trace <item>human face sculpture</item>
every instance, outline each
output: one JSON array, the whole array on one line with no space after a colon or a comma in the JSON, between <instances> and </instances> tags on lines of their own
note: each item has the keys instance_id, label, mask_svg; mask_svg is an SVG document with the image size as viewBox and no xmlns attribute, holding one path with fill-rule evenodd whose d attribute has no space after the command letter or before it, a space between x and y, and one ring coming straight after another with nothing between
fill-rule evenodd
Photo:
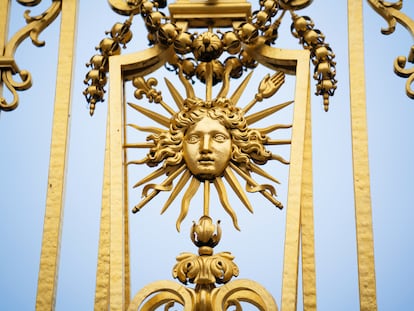
<instances>
[{"instance_id":1,"label":"human face sculpture","mask_svg":"<svg viewBox=\"0 0 414 311\"><path fill-rule=\"evenodd\" d=\"M221 175L231 159L232 144L229 131L218 121L206 116L196 123L189 127L185 135L183 145L183 155L187 166L191 173L201 180L211 180Z\"/></svg>"}]
</instances>

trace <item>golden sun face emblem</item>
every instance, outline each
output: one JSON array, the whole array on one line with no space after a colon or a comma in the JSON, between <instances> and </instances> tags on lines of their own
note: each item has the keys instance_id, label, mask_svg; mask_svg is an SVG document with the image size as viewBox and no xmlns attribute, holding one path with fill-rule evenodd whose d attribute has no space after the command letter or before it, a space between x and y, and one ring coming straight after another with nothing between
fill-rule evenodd
<instances>
[{"instance_id":1,"label":"golden sun face emblem","mask_svg":"<svg viewBox=\"0 0 414 311\"><path fill-rule=\"evenodd\" d=\"M259 192L280 209L284 207L276 198L275 188L268 184L260 184L253 178L251 173L255 173L275 183L280 182L260 167L270 160L276 160L284 164L290 164L287 160L267 150L265 145L290 144L290 141L271 140L268 134L282 128L290 128L291 125L275 125L264 128L250 128L252 124L290 105L292 100L249 115L245 115L257 102L274 95L284 82L284 73L278 72L271 77L267 75L261 82L255 97L245 108L236 107L237 102L247 85L252 74L248 75L231 97L226 97L228 90L228 77L224 82L221 90L214 100L202 100L196 97L190 83L180 74L180 79L186 88L187 98L183 99L173 85L166 78L166 83L179 109L178 113L162 101L162 96L151 87L157 84L155 79L145 80L141 77L135 79L134 84L137 88L136 97L141 98L144 93L150 100L159 103L171 114L171 119L132 103L128 104L137 111L151 118L166 128L146 127L130 124L135 129L152 133L146 139L152 143L141 145L151 148L144 159L129 162L128 164L146 164L151 167L162 166L136 183L134 187L143 185L143 199L133 208L133 212L137 212L161 191L171 192L160 213L165 212L178 195L187 186L182 199L180 212L175 226L180 232L180 226L188 212L191 200L203 182L204 186L204 199L203 216L209 216L209 200L211 183L216 188L221 205L230 216L236 229L240 230L236 214L229 202L224 179L249 211L253 213L253 208L247 197L246 192ZM158 184L150 183L150 181L165 174L165 180ZM246 186L244 191L236 175L245 180Z\"/></svg>"}]
</instances>

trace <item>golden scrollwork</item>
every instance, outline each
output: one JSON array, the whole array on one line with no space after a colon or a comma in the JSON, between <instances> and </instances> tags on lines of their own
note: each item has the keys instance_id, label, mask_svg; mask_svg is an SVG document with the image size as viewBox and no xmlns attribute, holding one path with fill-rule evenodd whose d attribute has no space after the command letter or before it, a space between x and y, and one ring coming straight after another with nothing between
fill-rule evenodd
<instances>
[{"instance_id":1,"label":"golden scrollwork","mask_svg":"<svg viewBox=\"0 0 414 311\"><path fill-rule=\"evenodd\" d=\"M369 5L380 15L384 18L388 25L387 29L382 27L381 32L386 35L392 34L395 30L397 22L403 25L414 37L414 21L400 10L403 8L403 1L401 0L394 3L388 2L381 0L368 0ZM412 45L408 53L408 57L402 56L397 57L394 62L394 71L399 77L408 78L406 82L406 95L414 100L414 91L412 87L414 80L414 67L410 69L405 68L407 61L414 64L414 45Z\"/></svg>"},{"instance_id":2,"label":"golden scrollwork","mask_svg":"<svg viewBox=\"0 0 414 311\"><path fill-rule=\"evenodd\" d=\"M163 304L168 311L175 303L182 305L185 310L226 310L233 305L238 310L242 311L242 302L253 306L262 311L278 311L277 305L270 293L258 283L246 279L231 281L232 277L237 277L239 273L237 265L233 262L234 256L227 252L213 254L213 248L218 244L221 234L220 224L213 225L211 218L207 216L202 216L197 224L193 224L191 232L192 241L199 248L198 255L190 253L181 253L177 258L177 263L173 269L173 276L185 285L189 283L195 284L195 288L188 288L170 281L160 281L151 283L138 292L129 306L128 311L137 310L153 310ZM216 287L222 284L226 285Z\"/></svg>"},{"instance_id":3,"label":"golden scrollwork","mask_svg":"<svg viewBox=\"0 0 414 311\"><path fill-rule=\"evenodd\" d=\"M406 93L410 98L414 99L414 90L412 89L412 85L414 81L414 67L407 69L405 67L407 62L407 58L403 56L400 56L395 59L394 64L394 70L397 75L404 78L408 78L406 82ZM408 62L414 63L414 44L411 48L410 54L408 58Z\"/></svg>"},{"instance_id":4,"label":"golden scrollwork","mask_svg":"<svg viewBox=\"0 0 414 311\"><path fill-rule=\"evenodd\" d=\"M219 243L221 235L221 230L218 221L217 228L212 222L211 218L207 216L202 216L197 224L193 224L191 232L191 238L194 244L199 247L199 254L197 255L190 253L181 253L177 258L177 263L173 269L173 276L184 284L193 283L198 285L223 284L228 283L233 276L238 276L239 270L237 266L233 261L234 257L228 252L213 254L213 248Z\"/></svg>"},{"instance_id":5,"label":"golden scrollwork","mask_svg":"<svg viewBox=\"0 0 414 311\"><path fill-rule=\"evenodd\" d=\"M61 1L53 1L49 8L41 14L36 16L30 16L30 10L25 10L24 17L27 25L14 34L13 36L5 46L3 53L0 57L0 70L1 76L0 83L4 83L7 88L10 92L12 96L12 100L8 102L5 97L0 97L0 110L9 111L16 109L19 103L19 97L17 91L21 91L29 89L32 85L32 79L29 71L19 69L14 57L15 52L21 42L30 37L34 45L40 47L45 45L44 41L39 40L40 33L52 23L60 13L62 4ZM36 5L41 1L33 0L20 0L19 3L26 6L34 6ZM18 75L21 81L17 81L13 78Z\"/></svg>"},{"instance_id":6,"label":"golden scrollwork","mask_svg":"<svg viewBox=\"0 0 414 311\"><path fill-rule=\"evenodd\" d=\"M319 93L324 95L325 103L335 85L334 55L319 30L315 30L310 19L296 17L293 11L308 6L311 1L266 0L259 2L259 10L251 11L250 4L242 0L203 1L196 3L180 0L170 6L170 15L159 10L167 3L147 0L130 1L110 0L110 4L116 12L130 16L140 14L148 31L149 49L140 53L120 56L119 44L115 45L120 30L99 45L107 45L96 58L96 68L92 68L85 80L89 87L99 86L99 93L94 102L103 99L107 68L104 64L111 61L111 100L108 138L111 150L108 158L111 168L111 223L122 225L111 227L111 243L128 234L123 228L127 224L125 211L133 195L125 195L121 204L120 198L127 188L128 172L136 169L134 165L148 165L150 172L134 184L142 190L142 198L131 210L136 213L162 192L168 192L161 210L161 215L180 197L176 228L178 232L190 209L201 209L199 222L192 227L191 240L198 248L198 254L184 252L177 256L172 276L184 284L160 281L149 284L136 294L131 303L124 297L129 297L128 262L128 244L114 243L110 250L110 280L105 280L110 287L109 308L124 310L129 303L129 310L154 310L160 307L169 310L177 304L188 310L242 310L247 303L259 310L278 311L275 300L260 284L249 280L232 280L240 274L231 252L214 253L213 248L220 242L221 232L219 221L215 227L210 216L216 206L210 205L210 196L217 196L219 203L232 220L235 229L240 230L236 213L233 207L232 193L249 212L254 212L247 193L258 193L281 210L284 206L277 198L276 185L279 181L262 166L274 160L277 164L288 165L292 161L299 164L290 168L298 198L302 196L300 176L302 172L305 112L301 111L307 102L310 52L302 51L292 58L269 46L276 42L280 25L287 12L298 20L292 32L314 56L315 78L326 84ZM299 250L301 201L291 201L288 217L291 229L286 238L287 256L291 262L283 278L282 290L296 297L299 253L292 251ZM276 104L267 100L276 94L285 82L285 74L296 74L302 72L304 77L297 78L296 97L298 104L293 105L293 100ZM151 74L163 65L174 73L184 87L185 94L181 93L169 79L163 79L170 96L159 90L158 81ZM250 99L243 96L253 74L253 69L260 64L274 71L256 81L257 91ZM134 95L141 102L125 102L119 79L135 86ZM292 113L292 124L274 124L279 112ZM198 95L193 87L195 78L205 84L205 96ZM278 145L292 145L288 158L282 157L280 150ZM230 88L231 80L243 77L241 83L234 89ZM129 40L133 34L129 23L125 29ZM195 205L195 197L204 199L202 204ZM88 102L95 98L85 90ZM272 117L272 126L263 119ZM122 160L118 151L124 147ZM300 126L287 131L294 123ZM291 300L286 293L282 299ZM275 131L283 130L277 137Z\"/></svg>"},{"instance_id":7,"label":"golden scrollwork","mask_svg":"<svg viewBox=\"0 0 414 311\"><path fill-rule=\"evenodd\" d=\"M176 304L183 306L183 311L193 311L193 302L195 299L194 294L190 289L186 288L180 284L168 280L158 281L149 284L138 292L133 298L127 309L128 311L147 310L155 310L163 305L165 311L170 310Z\"/></svg>"},{"instance_id":8,"label":"golden scrollwork","mask_svg":"<svg viewBox=\"0 0 414 311\"><path fill-rule=\"evenodd\" d=\"M242 303L246 303L256 308L261 311L278 311L277 304L272 296L265 288L255 281L245 279L241 279L230 282L221 287L215 292L213 292L213 300L214 302L212 310L226 310L233 306L235 311L243 311Z\"/></svg>"},{"instance_id":9,"label":"golden scrollwork","mask_svg":"<svg viewBox=\"0 0 414 311\"><path fill-rule=\"evenodd\" d=\"M17 0L17 2L23 5L28 6L34 6L40 3L42 1L40 0Z\"/></svg>"}]
</instances>

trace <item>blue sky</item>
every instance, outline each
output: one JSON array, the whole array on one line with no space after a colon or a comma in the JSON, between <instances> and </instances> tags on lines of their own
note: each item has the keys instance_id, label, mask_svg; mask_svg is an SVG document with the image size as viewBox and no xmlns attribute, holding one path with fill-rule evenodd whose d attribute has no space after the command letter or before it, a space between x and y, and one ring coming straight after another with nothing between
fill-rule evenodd
<instances>
[{"instance_id":1,"label":"blue sky","mask_svg":"<svg viewBox=\"0 0 414 311\"><path fill-rule=\"evenodd\" d=\"M414 102L405 95L405 80L393 74L393 62L398 55L407 55L414 39L398 24L395 34L383 36L380 31L386 22L365 4L366 77L370 172L373 215L378 306L380 310L410 310L413 303L414 253L412 191L414 143L411 135L414 131ZM38 49L26 40L16 51L16 60L20 67L30 71L34 80L32 88L20 94L20 106L14 112L0 112L0 174L2 184L0 188L0 310L34 310L42 233L49 158L57 52L58 19L41 36L47 46ZM347 42L347 15L346 0L339 1L315 0L311 6L299 12L312 18L336 54L338 87L328 113L324 112L321 98L312 95L315 229L318 310L358 310L357 264L353 200ZM95 47L114 23L127 19L112 12L106 1L84 1L80 4L75 73L71 119L71 134L68 164L65 211L57 301L57 310L91 310L93 305L103 167L107 101L98 105L94 117L90 117L82 92L84 88L83 80L88 69L84 66L95 53ZM231 251L235 256L243 278L251 278L262 284L273 294L280 306L280 296L285 212L267 206L255 197L255 215L241 212L239 221L242 231L237 233L230 224L228 216L217 213L225 229L220 251ZM179 209L172 207L161 217L158 206L147 206L138 215L131 215L132 281L132 294L147 283L160 279L171 279L171 270L177 255L183 251L195 252L186 230L200 215L191 213L182 224L182 233L175 232L175 221ZM138 17L133 25L134 39L123 53L146 49L145 31ZM289 32L290 22L286 18L275 46L283 48L301 48ZM13 2L10 32L14 33L23 23L23 7ZM403 12L414 13L414 2L405 0ZM49 3L32 8L33 16L43 11ZM287 180L283 179L279 195L282 201Z\"/></svg>"}]
</instances>

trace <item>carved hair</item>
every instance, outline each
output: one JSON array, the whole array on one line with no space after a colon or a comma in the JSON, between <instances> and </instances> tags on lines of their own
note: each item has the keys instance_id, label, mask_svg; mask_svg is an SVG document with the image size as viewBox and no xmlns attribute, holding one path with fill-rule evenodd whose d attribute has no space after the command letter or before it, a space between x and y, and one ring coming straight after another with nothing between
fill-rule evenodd
<instances>
[{"instance_id":1,"label":"carved hair","mask_svg":"<svg viewBox=\"0 0 414 311\"><path fill-rule=\"evenodd\" d=\"M230 133L232 144L232 148L231 161L249 167L250 165L250 160L258 164L265 164L271 157L271 153L265 149L263 144L267 141L267 136L262 134L256 129L249 129L241 109L232 105L231 101L223 96L212 101L203 101L199 99L187 99L184 103L184 109L173 116L169 130L161 133L148 136L147 140L153 140L155 145L149 152L147 156L147 164L152 167L157 165L165 160L164 166L173 166L182 163L183 159L183 142L187 129L205 117L209 117L214 120L218 120Z\"/></svg>"}]
</instances>

